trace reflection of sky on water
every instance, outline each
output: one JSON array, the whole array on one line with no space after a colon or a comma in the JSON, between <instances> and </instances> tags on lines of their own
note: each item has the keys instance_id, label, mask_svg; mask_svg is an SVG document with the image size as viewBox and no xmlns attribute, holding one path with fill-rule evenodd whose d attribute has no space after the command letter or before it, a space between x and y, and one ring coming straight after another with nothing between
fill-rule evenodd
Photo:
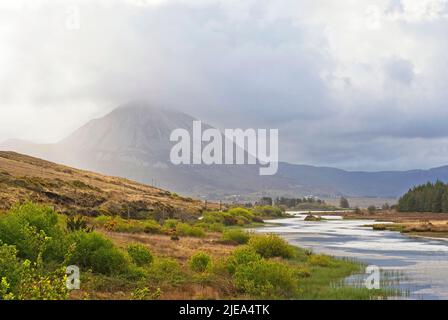
<instances>
[{"instance_id":1,"label":"reflection of sky on water","mask_svg":"<svg viewBox=\"0 0 448 320\"><path fill-rule=\"evenodd\" d=\"M278 233L293 244L312 249L315 252L325 253L340 257L355 258L368 264L379 265L384 271L399 270L406 276L400 280L399 288L409 292L410 298L423 299L448 299L448 242L444 240L425 239L406 236L397 232L387 231L375 231L365 225L374 224L374 220L344 220L333 217L328 221L308 222L304 221L305 215L299 215L295 218L268 221L273 225L255 231L260 232Z\"/></svg>"}]
</instances>

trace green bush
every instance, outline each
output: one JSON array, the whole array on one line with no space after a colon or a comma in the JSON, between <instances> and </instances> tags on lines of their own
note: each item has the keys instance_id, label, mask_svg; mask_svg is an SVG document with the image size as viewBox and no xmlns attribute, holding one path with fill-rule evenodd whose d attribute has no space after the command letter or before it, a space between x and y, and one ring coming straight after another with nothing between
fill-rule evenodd
<instances>
[{"instance_id":1,"label":"green bush","mask_svg":"<svg viewBox=\"0 0 448 320\"><path fill-rule=\"evenodd\" d=\"M95 232L88 233L81 231L69 234L69 240L72 245L72 251L69 258L69 263L90 269L94 272L105 274L123 273L127 270L129 263L125 256L110 240Z\"/></svg>"},{"instance_id":2,"label":"green bush","mask_svg":"<svg viewBox=\"0 0 448 320\"><path fill-rule=\"evenodd\" d=\"M226 212L208 212L204 213L201 222L209 224L217 223L215 224L222 224L226 226L243 225L247 224L253 221L254 217L252 213L246 209L242 208L234 208Z\"/></svg>"},{"instance_id":3,"label":"green bush","mask_svg":"<svg viewBox=\"0 0 448 320\"><path fill-rule=\"evenodd\" d=\"M252 236L249 240L248 245L252 247L258 253L265 258L280 257L288 259L295 257L295 249L290 245L283 239L276 235L270 234L268 235L262 235Z\"/></svg>"},{"instance_id":4,"label":"green bush","mask_svg":"<svg viewBox=\"0 0 448 320\"><path fill-rule=\"evenodd\" d=\"M129 220L118 217L103 216L95 217L94 224L104 228L109 231L128 233L137 233L142 232L154 234L158 234L162 232L162 227L157 221L149 219L147 220Z\"/></svg>"},{"instance_id":5,"label":"green bush","mask_svg":"<svg viewBox=\"0 0 448 320\"><path fill-rule=\"evenodd\" d=\"M211 263L211 259L209 255L203 252L198 252L191 257L189 263L191 270L197 272L205 272L210 264Z\"/></svg>"},{"instance_id":6,"label":"green bush","mask_svg":"<svg viewBox=\"0 0 448 320\"><path fill-rule=\"evenodd\" d=\"M323 255L312 255L308 257L308 263L313 266L328 267L334 264L332 260L329 256Z\"/></svg>"},{"instance_id":7,"label":"green bush","mask_svg":"<svg viewBox=\"0 0 448 320\"><path fill-rule=\"evenodd\" d=\"M201 228L189 225L190 224L182 223L178 223L176 227L176 231L178 235L182 236L199 237L205 237L206 234L205 233Z\"/></svg>"},{"instance_id":8,"label":"green bush","mask_svg":"<svg viewBox=\"0 0 448 320\"><path fill-rule=\"evenodd\" d=\"M201 222L208 223L208 224L217 223L224 223L224 218L222 213L218 212L205 212L202 217Z\"/></svg>"},{"instance_id":9,"label":"green bush","mask_svg":"<svg viewBox=\"0 0 448 320\"><path fill-rule=\"evenodd\" d=\"M237 289L253 297L260 299L285 299L293 298L297 295L298 289L298 278L294 271L294 268L282 263L272 261L260 260L253 262L237 266L234 278Z\"/></svg>"},{"instance_id":10,"label":"green bush","mask_svg":"<svg viewBox=\"0 0 448 320\"><path fill-rule=\"evenodd\" d=\"M149 250L144 246L139 244L132 244L127 247L127 251L132 260L137 266L141 266L148 265L153 262L153 256Z\"/></svg>"},{"instance_id":11,"label":"green bush","mask_svg":"<svg viewBox=\"0 0 448 320\"><path fill-rule=\"evenodd\" d=\"M20 269L21 265L17 258L17 252L16 247L0 243L0 280L5 279L4 281L8 283L8 290L12 289L13 291L17 287L20 281ZM3 293L6 294L6 292Z\"/></svg>"},{"instance_id":12,"label":"green bush","mask_svg":"<svg viewBox=\"0 0 448 320\"><path fill-rule=\"evenodd\" d=\"M237 229L232 229L228 230L225 230L221 238L222 241L227 243L240 244L245 244L249 241L250 237L250 236L246 231Z\"/></svg>"},{"instance_id":13,"label":"green bush","mask_svg":"<svg viewBox=\"0 0 448 320\"><path fill-rule=\"evenodd\" d=\"M238 266L241 265L248 264L252 262L256 262L261 260L262 258L252 247L244 246L243 246L234 250L231 256L227 259L226 264L226 268L229 273L234 274Z\"/></svg>"},{"instance_id":14,"label":"green bush","mask_svg":"<svg viewBox=\"0 0 448 320\"><path fill-rule=\"evenodd\" d=\"M93 227L90 227L86 218L82 216L68 216L66 220L66 228L69 232L82 231L90 232L93 231Z\"/></svg>"},{"instance_id":15,"label":"green bush","mask_svg":"<svg viewBox=\"0 0 448 320\"><path fill-rule=\"evenodd\" d=\"M230 209L229 208L228 213L231 215L235 217L242 217L247 219L250 220L253 218L253 214L247 209L239 207L234 208Z\"/></svg>"},{"instance_id":16,"label":"green bush","mask_svg":"<svg viewBox=\"0 0 448 320\"><path fill-rule=\"evenodd\" d=\"M46 260L50 260L63 261L65 253L67 249L64 232L57 215L51 208L30 203L15 206L5 214L0 216L0 241L7 244L16 246L19 257L35 261L37 257L39 241L37 240L42 232L49 238L46 244L46 248L43 255Z\"/></svg>"},{"instance_id":17,"label":"green bush","mask_svg":"<svg viewBox=\"0 0 448 320\"><path fill-rule=\"evenodd\" d=\"M148 278L149 281L157 285L174 285L174 286L182 284L185 280L185 276L183 273L179 264L176 260L169 258L160 258L154 260L149 269Z\"/></svg>"},{"instance_id":18,"label":"green bush","mask_svg":"<svg viewBox=\"0 0 448 320\"><path fill-rule=\"evenodd\" d=\"M145 220L143 223L143 230L145 233L154 234L159 234L162 232L162 228L160 224L157 221L153 220Z\"/></svg>"},{"instance_id":19,"label":"green bush","mask_svg":"<svg viewBox=\"0 0 448 320\"><path fill-rule=\"evenodd\" d=\"M65 282L65 272L62 267L53 272L45 272L42 263L42 259L37 259L37 263L27 260L20 262L17 256L17 251L14 246L9 246L1 243L0 248L0 300L10 300L14 299L27 300L59 300L66 299L68 295ZM37 254L40 258L45 246L41 245Z\"/></svg>"},{"instance_id":20,"label":"green bush","mask_svg":"<svg viewBox=\"0 0 448 320\"><path fill-rule=\"evenodd\" d=\"M176 219L169 219L165 220L165 221L163 225L163 228L168 229L175 229L177 224L181 221L178 220Z\"/></svg>"},{"instance_id":21,"label":"green bush","mask_svg":"<svg viewBox=\"0 0 448 320\"><path fill-rule=\"evenodd\" d=\"M237 220L236 224L241 225L247 224L251 223L254 219L255 218L253 214L248 210L244 208L236 207L238 208L233 208L229 210L228 211L227 213L232 217Z\"/></svg>"},{"instance_id":22,"label":"green bush","mask_svg":"<svg viewBox=\"0 0 448 320\"><path fill-rule=\"evenodd\" d=\"M218 232L220 233L224 231L224 224L215 222L212 223L202 222L203 221L196 223L195 226L211 232Z\"/></svg>"},{"instance_id":23,"label":"green bush","mask_svg":"<svg viewBox=\"0 0 448 320\"><path fill-rule=\"evenodd\" d=\"M282 217L284 214L282 210L280 208L266 205L267 206L257 206L252 209L253 214L257 216L268 217Z\"/></svg>"}]
</instances>

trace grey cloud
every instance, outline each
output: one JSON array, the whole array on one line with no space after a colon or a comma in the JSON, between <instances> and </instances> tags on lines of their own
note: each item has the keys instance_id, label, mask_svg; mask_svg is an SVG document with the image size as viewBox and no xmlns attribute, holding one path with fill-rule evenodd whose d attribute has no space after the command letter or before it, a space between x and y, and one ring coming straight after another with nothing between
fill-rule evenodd
<instances>
[{"instance_id":1,"label":"grey cloud","mask_svg":"<svg viewBox=\"0 0 448 320\"><path fill-rule=\"evenodd\" d=\"M444 147L448 136L445 121L448 117L446 85L448 79L447 44L445 39L448 28L446 20L411 21L390 19L391 12L408 15L401 1L392 1L381 8L385 15L378 29L364 28L363 15L369 5L368 1L342 1L332 5L325 1L225 1L149 1L150 5L131 5L129 1L116 0L111 2L98 1L80 2L81 30L66 30L64 23L68 1L53 2L45 7L11 13L2 18L4 40L0 46L0 140L14 137L55 142L91 118L103 115L116 106L130 100L145 99L155 104L181 110L220 128L231 127L279 128L281 158L292 162L328 165L357 169L411 168L441 165L448 157L448 150Z\"/></svg>"}]
</instances>

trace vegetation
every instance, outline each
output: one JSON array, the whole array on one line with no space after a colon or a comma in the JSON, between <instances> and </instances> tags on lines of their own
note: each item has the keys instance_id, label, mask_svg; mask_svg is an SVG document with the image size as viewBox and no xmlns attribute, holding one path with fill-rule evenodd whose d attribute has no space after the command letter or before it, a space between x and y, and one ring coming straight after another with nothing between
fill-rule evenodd
<instances>
[{"instance_id":1,"label":"vegetation","mask_svg":"<svg viewBox=\"0 0 448 320\"><path fill-rule=\"evenodd\" d=\"M314 197L296 198L289 198L281 197L276 199L275 204L279 207L291 210L327 210L329 211L339 209L336 207L328 204L323 200Z\"/></svg>"},{"instance_id":2,"label":"vegetation","mask_svg":"<svg viewBox=\"0 0 448 320\"><path fill-rule=\"evenodd\" d=\"M245 264L240 264L236 269L234 277L237 289L256 298L265 299L270 299L293 298L297 296L299 280L294 271L290 266L284 263L274 261L262 260L258 260Z\"/></svg>"},{"instance_id":3,"label":"vegetation","mask_svg":"<svg viewBox=\"0 0 448 320\"><path fill-rule=\"evenodd\" d=\"M311 215L307 215L304 220L307 221L321 221L322 219L322 217L318 216Z\"/></svg>"},{"instance_id":4,"label":"vegetation","mask_svg":"<svg viewBox=\"0 0 448 320\"><path fill-rule=\"evenodd\" d=\"M71 219L57 213L51 208L30 203L16 206L7 212L0 214L1 241L0 246L0 299L117 299L169 299L196 298L233 299L237 298L292 299L301 299L313 294L320 298L331 298L338 294L338 298L367 298L384 294L380 292L361 293L357 290L337 291L333 289L335 282L359 270L359 265L340 261L327 256L316 255L293 247L276 235L252 235L238 228L241 222L251 224L257 215L253 210L234 208L226 212L208 212L200 219L187 222L176 219L166 219L160 223L150 219L140 220L101 216L96 218ZM66 280L65 269L67 265L78 265L81 271L81 290L68 291L65 285ZM224 227L222 234L209 230L217 223ZM182 234L179 242L170 240L173 233ZM232 221L237 224L225 225L224 221ZM148 224L156 231L147 232Z\"/></svg>"},{"instance_id":5,"label":"vegetation","mask_svg":"<svg viewBox=\"0 0 448 320\"><path fill-rule=\"evenodd\" d=\"M265 258L279 257L287 259L294 257L295 253L294 248L290 245L283 239L276 235L271 234L263 236L259 235L254 236L249 240L248 245L254 249L260 255Z\"/></svg>"},{"instance_id":6,"label":"vegetation","mask_svg":"<svg viewBox=\"0 0 448 320\"><path fill-rule=\"evenodd\" d=\"M255 216L266 217L281 217L285 216L285 214L283 210L278 207L275 207L271 205L264 205L262 206L255 206L252 210L252 211Z\"/></svg>"},{"instance_id":7,"label":"vegetation","mask_svg":"<svg viewBox=\"0 0 448 320\"><path fill-rule=\"evenodd\" d=\"M116 248L112 242L101 234L94 232L88 233L81 231L69 234L68 239L72 246L68 263L72 265L76 265L83 268L88 269L101 274L118 274L126 272L129 266L129 262L123 252Z\"/></svg>"},{"instance_id":8,"label":"vegetation","mask_svg":"<svg viewBox=\"0 0 448 320\"><path fill-rule=\"evenodd\" d=\"M428 183L424 185L417 186L411 189L399 199L397 209L402 212L428 212L441 213L443 212L448 213L448 184L438 181L435 183Z\"/></svg>"},{"instance_id":9,"label":"vegetation","mask_svg":"<svg viewBox=\"0 0 448 320\"><path fill-rule=\"evenodd\" d=\"M349 202L347 198L343 197L340 198L340 202L339 206L342 208L347 209L345 208L350 208Z\"/></svg>"},{"instance_id":10,"label":"vegetation","mask_svg":"<svg viewBox=\"0 0 448 320\"><path fill-rule=\"evenodd\" d=\"M197 272L205 272L209 266L211 262L211 260L210 256L203 252L199 252L195 254L190 258L190 267L192 271Z\"/></svg>"},{"instance_id":11,"label":"vegetation","mask_svg":"<svg viewBox=\"0 0 448 320\"><path fill-rule=\"evenodd\" d=\"M245 244L249 241L250 237L250 234L243 230L237 229L228 229L223 232L221 239L222 242L232 244Z\"/></svg>"},{"instance_id":12,"label":"vegetation","mask_svg":"<svg viewBox=\"0 0 448 320\"><path fill-rule=\"evenodd\" d=\"M127 247L127 251L133 262L138 266L143 266L148 265L152 263L154 258L153 257L152 253L144 246L140 244L132 244Z\"/></svg>"}]
</instances>

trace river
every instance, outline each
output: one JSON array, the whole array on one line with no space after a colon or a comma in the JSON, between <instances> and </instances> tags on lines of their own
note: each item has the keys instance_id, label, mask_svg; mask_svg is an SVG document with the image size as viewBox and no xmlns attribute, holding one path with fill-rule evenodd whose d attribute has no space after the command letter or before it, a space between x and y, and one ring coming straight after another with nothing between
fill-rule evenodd
<instances>
[{"instance_id":1,"label":"river","mask_svg":"<svg viewBox=\"0 0 448 320\"><path fill-rule=\"evenodd\" d=\"M386 282L390 287L399 289L404 293L401 298L412 299L448 299L448 241L443 240L420 238L408 236L392 231L375 231L365 225L376 223L372 220L344 220L340 217L334 216L321 216L327 220L314 222L304 221L306 215L295 212L288 212L297 216L292 218L265 221L271 225L257 229L256 232L279 234L294 245L310 249L316 253L323 253L339 257L346 257L355 259L369 265L374 265L380 267L382 276L390 278ZM356 275L346 279L349 283L354 279L365 275Z\"/></svg>"}]
</instances>

